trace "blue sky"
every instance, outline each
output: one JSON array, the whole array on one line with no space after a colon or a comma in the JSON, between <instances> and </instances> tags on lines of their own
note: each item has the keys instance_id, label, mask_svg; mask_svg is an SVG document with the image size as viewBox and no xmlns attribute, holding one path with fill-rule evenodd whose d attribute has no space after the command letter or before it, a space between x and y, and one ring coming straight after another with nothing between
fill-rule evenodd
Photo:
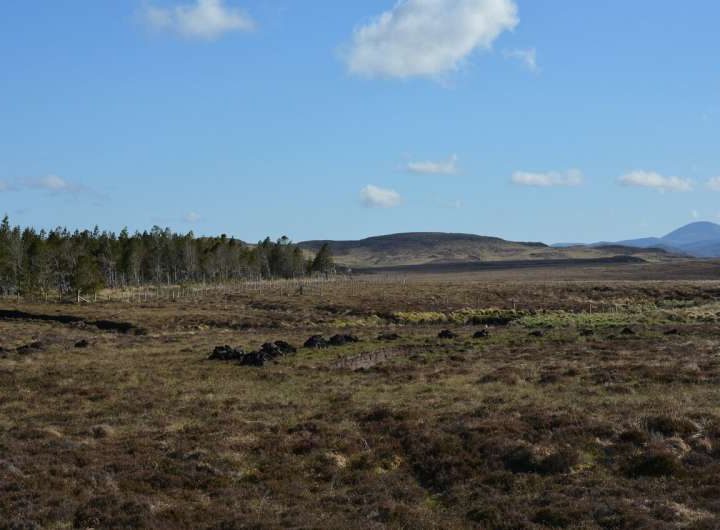
<instances>
[{"instance_id":1,"label":"blue sky","mask_svg":"<svg viewBox=\"0 0 720 530\"><path fill-rule=\"evenodd\" d=\"M227 233L251 241L286 234L295 240L322 238L347 239L400 231L453 231L495 235L516 240L589 241L660 235L695 219L720 219L720 41L717 30L720 3L710 0L606 0L598 3L573 0L362 0L125 0L121 2L27 0L5 4L0 19L0 210L23 225L146 229L155 224L203 234Z\"/></svg>"}]
</instances>

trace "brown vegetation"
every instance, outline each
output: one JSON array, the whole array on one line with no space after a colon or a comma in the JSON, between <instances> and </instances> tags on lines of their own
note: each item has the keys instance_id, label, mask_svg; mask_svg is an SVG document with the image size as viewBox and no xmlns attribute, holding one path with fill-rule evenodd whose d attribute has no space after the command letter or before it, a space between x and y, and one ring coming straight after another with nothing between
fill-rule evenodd
<instances>
[{"instance_id":1,"label":"brown vegetation","mask_svg":"<svg viewBox=\"0 0 720 530\"><path fill-rule=\"evenodd\" d=\"M717 528L720 524L720 414L718 410L720 283L704 281L529 281L447 276L367 280L363 286L331 282L321 290L294 292L269 286L261 293L229 289L206 299L84 305L5 304L5 309L24 311L29 317L0 319L0 528L151 528L156 529L321 528ZM238 359L206 360L216 347L225 343L248 352L267 353L262 366L242 366ZM323 336L328 348L299 348L297 353L274 354L289 345L301 346L313 335ZM124 322L147 331L143 336L89 323ZM35 318L31 315L69 315L77 318Z\"/></svg>"}]
</instances>

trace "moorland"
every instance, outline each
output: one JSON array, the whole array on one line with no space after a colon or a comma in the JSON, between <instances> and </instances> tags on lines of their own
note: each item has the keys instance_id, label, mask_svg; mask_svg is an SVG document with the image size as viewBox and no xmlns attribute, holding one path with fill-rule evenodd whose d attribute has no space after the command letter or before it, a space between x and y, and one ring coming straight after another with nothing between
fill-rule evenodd
<instances>
[{"instance_id":1,"label":"moorland","mask_svg":"<svg viewBox=\"0 0 720 530\"><path fill-rule=\"evenodd\" d=\"M154 294L77 305L5 298L0 332L0 528L151 528L155 529L320 528L717 528L720 524L720 415L717 398L720 379L720 263L688 262L561 268L496 270L458 274L381 274L311 280L251 282L185 292L184 296Z\"/></svg>"}]
</instances>

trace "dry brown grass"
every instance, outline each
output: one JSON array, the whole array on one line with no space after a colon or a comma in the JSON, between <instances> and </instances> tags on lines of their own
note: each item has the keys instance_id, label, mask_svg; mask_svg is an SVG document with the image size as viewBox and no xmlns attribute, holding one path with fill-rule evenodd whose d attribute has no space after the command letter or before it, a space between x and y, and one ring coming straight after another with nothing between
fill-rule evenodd
<instances>
[{"instance_id":1,"label":"dry brown grass","mask_svg":"<svg viewBox=\"0 0 720 530\"><path fill-rule=\"evenodd\" d=\"M373 282L351 294L336 286L320 294L230 293L214 299L134 306L114 303L86 306L22 304L23 311L132 322L148 330L145 336L105 332L91 326L22 320L0 321L0 458L0 528L471 528L717 528L720 524L720 411L717 400L720 369L717 301L720 283L683 280L659 282L591 280L573 282L421 276L406 282ZM324 350L304 350L260 369L204 360L215 345L228 344L254 349L266 341L283 339L299 347L311 333L354 332L362 342ZM396 319L396 312L452 313L464 309L511 309L514 299L519 315L510 325L491 328L489 338L471 339L478 327L450 321L413 323ZM389 351L354 372L337 360ZM381 332L398 333L400 340L387 342L376 339ZM436 338L447 327L460 336L452 341ZM38 341L42 344L21 354L15 349ZM81 338L90 342L88 348L74 348Z\"/></svg>"}]
</instances>

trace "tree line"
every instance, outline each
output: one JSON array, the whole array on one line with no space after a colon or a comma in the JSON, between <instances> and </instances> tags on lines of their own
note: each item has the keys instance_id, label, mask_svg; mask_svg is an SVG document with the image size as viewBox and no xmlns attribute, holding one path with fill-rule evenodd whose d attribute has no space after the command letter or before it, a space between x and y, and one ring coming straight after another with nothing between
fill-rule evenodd
<instances>
[{"instance_id":1,"label":"tree line","mask_svg":"<svg viewBox=\"0 0 720 530\"><path fill-rule=\"evenodd\" d=\"M329 248L325 244L314 257L309 257L285 236L275 241L267 238L256 245L250 245L224 234L218 237L196 237L192 232L181 234L156 226L148 231L131 233L125 228L118 234L98 229L71 232L65 228L38 231L29 227L12 226L6 215L0 225L0 294L40 294L54 292L64 295L78 291L90 292L105 288L121 288L153 284L218 283L244 279L258 279L293 278L316 274L328 274L336 272Z\"/></svg>"}]
</instances>

